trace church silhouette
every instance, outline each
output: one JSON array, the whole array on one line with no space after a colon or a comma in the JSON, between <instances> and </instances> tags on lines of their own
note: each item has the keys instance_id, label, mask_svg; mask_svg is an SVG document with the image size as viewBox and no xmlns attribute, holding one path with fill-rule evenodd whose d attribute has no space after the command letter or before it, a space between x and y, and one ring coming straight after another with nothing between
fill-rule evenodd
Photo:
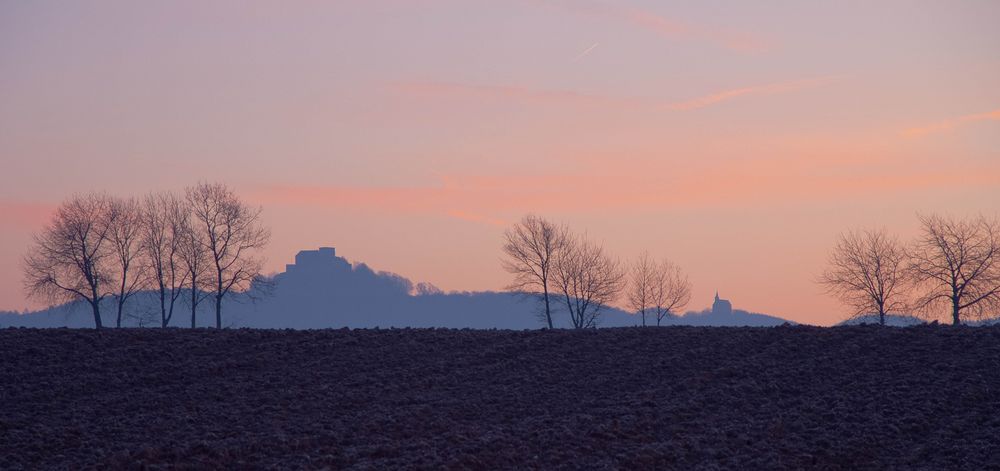
<instances>
[{"instance_id":1,"label":"church silhouette","mask_svg":"<svg viewBox=\"0 0 1000 471\"><path fill-rule=\"evenodd\" d=\"M728 300L720 298L718 291L717 290L715 297L712 307L712 314L716 315L733 316L733 310L731 302Z\"/></svg>"}]
</instances>

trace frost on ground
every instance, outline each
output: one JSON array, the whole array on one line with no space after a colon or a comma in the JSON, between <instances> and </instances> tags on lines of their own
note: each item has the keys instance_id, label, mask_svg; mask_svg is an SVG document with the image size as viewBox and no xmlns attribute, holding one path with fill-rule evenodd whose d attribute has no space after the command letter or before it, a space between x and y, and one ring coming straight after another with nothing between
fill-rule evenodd
<instances>
[{"instance_id":1,"label":"frost on ground","mask_svg":"<svg viewBox=\"0 0 1000 471\"><path fill-rule=\"evenodd\" d=\"M772 468L848 469L889 467L985 469L1000 467L1000 328L933 327L895 328L853 327L704 328L684 327L582 331L338 330L311 331L132 329L124 331L0 329L0 469L169 466L180 467L382 469L402 467L431 468Z\"/></svg>"}]
</instances>

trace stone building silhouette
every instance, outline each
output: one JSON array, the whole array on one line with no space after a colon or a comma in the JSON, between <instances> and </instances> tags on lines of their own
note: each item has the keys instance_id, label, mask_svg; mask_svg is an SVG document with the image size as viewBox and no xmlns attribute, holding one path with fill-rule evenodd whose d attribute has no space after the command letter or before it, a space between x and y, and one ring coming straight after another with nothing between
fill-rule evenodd
<instances>
[{"instance_id":1,"label":"stone building silhouette","mask_svg":"<svg viewBox=\"0 0 1000 471\"><path fill-rule=\"evenodd\" d=\"M733 310L731 302L728 300L720 298L718 291L717 291L714 302L712 306L712 315L718 315L733 316Z\"/></svg>"}]
</instances>

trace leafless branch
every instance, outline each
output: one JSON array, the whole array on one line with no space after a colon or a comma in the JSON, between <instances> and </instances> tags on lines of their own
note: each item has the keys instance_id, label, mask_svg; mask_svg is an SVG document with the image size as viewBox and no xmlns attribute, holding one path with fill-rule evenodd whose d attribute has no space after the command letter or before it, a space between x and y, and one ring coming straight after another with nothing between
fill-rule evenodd
<instances>
[{"instance_id":1,"label":"leafless branch","mask_svg":"<svg viewBox=\"0 0 1000 471\"><path fill-rule=\"evenodd\" d=\"M966 219L958 219L936 215L920 216L923 232L912 248L909 272L924 294L917 300L917 306L927 313L936 313L945 306L949 307L953 324L960 324L964 318L984 319L994 317L1000 312L1000 221L982 216Z\"/></svg>"},{"instance_id":2,"label":"leafless branch","mask_svg":"<svg viewBox=\"0 0 1000 471\"><path fill-rule=\"evenodd\" d=\"M23 261L24 287L29 297L48 300L53 303L77 300L85 301L91 306L96 329L103 326L99 304L108 293L105 286L110 283L113 276L111 260L114 251L110 250L108 215L111 210L111 198L104 194L92 193L71 197L57 209L50 224L34 237L34 245Z\"/></svg>"},{"instance_id":3,"label":"leafless branch","mask_svg":"<svg viewBox=\"0 0 1000 471\"><path fill-rule=\"evenodd\" d=\"M543 306L545 322L549 328L553 328L552 309L550 297L550 288L553 263L565 250L569 241L568 228L561 226L534 215L527 215L519 222L505 232L505 240L503 251L506 257L502 262L504 269L513 275L514 279L506 288L511 291L533 295L537 295Z\"/></svg>"},{"instance_id":4,"label":"leafless branch","mask_svg":"<svg viewBox=\"0 0 1000 471\"><path fill-rule=\"evenodd\" d=\"M252 208L240 200L237 195L224 185L203 183L187 189L186 199L191 208L194 222L192 226L199 236L195 237L203 245L208 256L213 280L212 290L215 299L216 327L222 329L222 301L229 293L246 291L260 275L263 267L263 260L255 255L266 246L270 238L270 231L260 224L260 208Z\"/></svg>"},{"instance_id":5,"label":"leafless branch","mask_svg":"<svg viewBox=\"0 0 1000 471\"><path fill-rule=\"evenodd\" d=\"M637 259L630 264L628 284L626 288L626 301L630 310L634 313L641 316L642 326L646 326L646 315L648 310L653 307L654 292L657 288L658 277L657 266L647 252L643 252Z\"/></svg>"},{"instance_id":6,"label":"leafless branch","mask_svg":"<svg viewBox=\"0 0 1000 471\"><path fill-rule=\"evenodd\" d=\"M602 309L617 298L624 284L625 275L620 262L606 254L602 247L590 241L585 237L571 237L563 254L557 258L553 267L553 281L558 288L567 307L573 327L579 329L596 327Z\"/></svg>"},{"instance_id":7,"label":"leafless branch","mask_svg":"<svg viewBox=\"0 0 1000 471\"><path fill-rule=\"evenodd\" d=\"M824 285L829 293L838 298L851 309L851 318L877 314L881 325L885 325L885 315L892 313L900 313L908 311L906 270L907 262L907 254L902 244L883 230L870 230L863 232L849 232L841 236L829 258L829 268L821 275L819 282Z\"/></svg>"},{"instance_id":8,"label":"leafless branch","mask_svg":"<svg viewBox=\"0 0 1000 471\"><path fill-rule=\"evenodd\" d=\"M658 327L664 318L676 315L687 306L691 297L691 284L687 276L682 273L681 269L668 260L662 260L656 268L652 293L653 307Z\"/></svg>"}]
</instances>

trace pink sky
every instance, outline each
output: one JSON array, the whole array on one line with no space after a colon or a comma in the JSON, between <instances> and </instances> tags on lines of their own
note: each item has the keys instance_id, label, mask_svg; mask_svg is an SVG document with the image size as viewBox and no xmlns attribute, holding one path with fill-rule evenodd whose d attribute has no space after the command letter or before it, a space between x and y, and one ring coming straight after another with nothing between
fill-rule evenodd
<instances>
[{"instance_id":1,"label":"pink sky","mask_svg":"<svg viewBox=\"0 0 1000 471\"><path fill-rule=\"evenodd\" d=\"M487 0L347 1L334 2L3 2L0 14L0 310L38 307L22 294L19 261L54 206L72 192L100 190L129 195L183 187L201 180L225 182L262 207L274 239L267 251L270 272L279 270L300 249L332 244L342 256L450 290L496 290L509 280L499 263L502 228L529 211L571 224L626 260L644 250L682 265L695 285L692 309L707 307L716 289L740 308L816 324L837 323L846 312L814 283L839 232L880 225L908 238L917 231L916 212L998 213L1000 203L1000 3L989 1L688 2L677 6L654 1Z\"/></svg>"}]
</instances>

